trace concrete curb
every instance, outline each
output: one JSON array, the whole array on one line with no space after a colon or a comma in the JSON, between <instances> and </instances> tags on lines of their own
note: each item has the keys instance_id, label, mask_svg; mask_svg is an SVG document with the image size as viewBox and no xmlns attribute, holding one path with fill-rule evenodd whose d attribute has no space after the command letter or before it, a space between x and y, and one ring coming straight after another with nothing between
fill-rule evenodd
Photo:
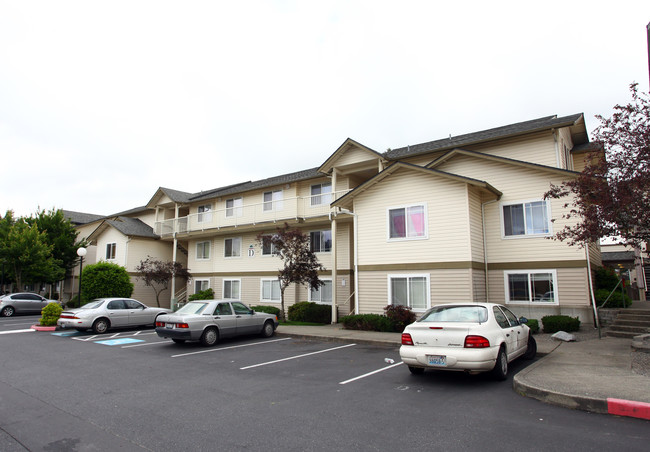
<instances>
[{"instance_id":1,"label":"concrete curb","mask_svg":"<svg viewBox=\"0 0 650 452\"><path fill-rule=\"evenodd\" d=\"M32 325L31 328L32 329L36 331L56 331L58 327L56 326L46 326L36 325Z\"/></svg>"},{"instance_id":2,"label":"concrete curb","mask_svg":"<svg viewBox=\"0 0 650 452\"><path fill-rule=\"evenodd\" d=\"M322 336L311 334L289 333L276 330L275 335L278 336L289 337L304 339L312 339L321 340L329 342L366 344L389 347L401 347L400 343L395 343L383 340L369 339L363 339L355 337L345 336L340 337L332 336Z\"/></svg>"}]
</instances>

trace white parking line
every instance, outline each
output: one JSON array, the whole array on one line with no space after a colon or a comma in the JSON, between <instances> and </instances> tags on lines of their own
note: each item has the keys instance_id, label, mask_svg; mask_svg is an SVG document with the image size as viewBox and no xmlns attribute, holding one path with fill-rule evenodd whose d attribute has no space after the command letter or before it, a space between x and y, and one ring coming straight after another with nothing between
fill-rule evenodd
<instances>
[{"instance_id":1,"label":"white parking line","mask_svg":"<svg viewBox=\"0 0 650 452\"><path fill-rule=\"evenodd\" d=\"M355 344L349 344L342 346L333 348L319 351L300 355L295 356L287 358L276 360L258 364L253 365L240 368L240 370L244 370L248 369L262 366L276 363L291 360L313 355L327 352L349 347L357 345Z\"/></svg>"},{"instance_id":2,"label":"white parking line","mask_svg":"<svg viewBox=\"0 0 650 452\"><path fill-rule=\"evenodd\" d=\"M186 356L198 354L202 353L206 353L225 350L244 347L252 346L257 345L262 345L282 341L291 340L291 338L282 338L284 339L279 339L264 341L257 342L253 343L234 346L225 347L213 349L210 349L187 353L174 355L170 356L173 358Z\"/></svg>"},{"instance_id":3,"label":"white parking line","mask_svg":"<svg viewBox=\"0 0 650 452\"><path fill-rule=\"evenodd\" d=\"M33 332L36 330L30 329L20 329L22 330L17 330L0 332L0 335L3 334L23 333L26 332Z\"/></svg>"},{"instance_id":4,"label":"white parking line","mask_svg":"<svg viewBox=\"0 0 650 452\"><path fill-rule=\"evenodd\" d=\"M143 331L137 331L135 332L116 333L112 335L93 335L86 337L73 337L71 338L80 341L104 340L116 338L121 338L134 336L138 336L153 335L157 333L153 332L148 332L144 333Z\"/></svg>"},{"instance_id":5,"label":"white parking line","mask_svg":"<svg viewBox=\"0 0 650 452\"><path fill-rule=\"evenodd\" d=\"M343 385L375 374L392 368L403 364L403 362L400 362L395 364L373 371L365 374L345 381L338 383L341 385Z\"/></svg>"},{"instance_id":6,"label":"white parking line","mask_svg":"<svg viewBox=\"0 0 650 452\"><path fill-rule=\"evenodd\" d=\"M122 346L121 348L125 348L138 347L152 345L171 344L172 344L172 342L165 340L161 340L163 341L160 341L148 343L139 344L129 345Z\"/></svg>"}]
</instances>

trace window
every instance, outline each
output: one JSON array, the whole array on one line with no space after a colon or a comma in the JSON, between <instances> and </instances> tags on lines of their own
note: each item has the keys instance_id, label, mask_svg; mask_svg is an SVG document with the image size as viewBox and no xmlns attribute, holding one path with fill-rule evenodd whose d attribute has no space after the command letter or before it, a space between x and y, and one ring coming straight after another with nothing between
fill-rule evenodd
<instances>
[{"instance_id":1,"label":"window","mask_svg":"<svg viewBox=\"0 0 650 452\"><path fill-rule=\"evenodd\" d=\"M533 201L524 203L503 205L502 209L504 230L504 236L508 237L530 235L546 235L550 234L550 227L548 205L546 201Z\"/></svg>"},{"instance_id":2,"label":"window","mask_svg":"<svg viewBox=\"0 0 650 452\"><path fill-rule=\"evenodd\" d=\"M209 241L206 241L202 242L198 242L196 246L196 259L199 260L206 260L210 258L210 248L211 242Z\"/></svg>"},{"instance_id":3,"label":"window","mask_svg":"<svg viewBox=\"0 0 650 452\"><path fill-rule=\"evenodd\" d=\"M226 214L225 212L226 217L241 217L243 214L243 198L239 197L240 198L235 198L226 200Z\"/></svg>"},{"instance_id":4,"label":"window","mask_svg":"<svg viewBox=\"0 0 650 452\"><path fill-rule=\"evenodd\" d=\"M414 205L388 209L389 235L389 240L394 239L409 239L426 238L427 234L426 209L426 205Z\"/></svg>"},{"instance_id":5,"label":"window","mask_svg":"<svg viewBox=\"0 0 650 452\"><path fill-rule=\"evenodd\" d=\"M555 288L556 274L556 270L534 270L530 271L505 271L505 279L506 299L508 303L528 303L551 304L558 304L557 296Z\"/></svg>"},{"instance_id":6,"label":"window","mask_svg":"<svg viewBox=\"0 0 650 452\"><path fill-rule=\"evenodd\" d=\"M271 241L272 237L272 236L268 235L266 235L262 237L262 255L264 256L268 256L275 255L279 254L275 246Z\"/></svg>"},{"instance_id":7,"label":"window","mask_svg":"<svg viewBox=\"0 0 650 452\"><path fill-rule=\"evenodd\" d=\"M116 243L108 243L106 246L106 259L109 260L114 260L116 257Z\"/></svg>"},{"instance_id":8,"label":"window","mask_svg":"<svg viewBox=\"0 0 650 452\"><path fill-rule=\"evenodd\" d=\"M394 305L400 305L410 307L416 311L422 311L427 309L430 305L429 298L429 275L389 275L389 304Z\"/></svg>"},{"instance_id":9,"label":"window","mask_svg":"<svg viewBox=\"0 0 650 452\"><path fill-rule=\"evenodd\" d=\"M212 216L211 212L212 208L211 204L206 204L208 205L202 205L198 207L198 209L197 222L201 223L202 222L208 222L212 221Z\"/></svg>"},{"instance_id":10,"label":"window","mask_svg":"<svg viewBox=\"0 0 650 452\"><path fill-rule=\"evenodd\" d=\"M206 290L210 288L209 280L207 279L195 279L194 282L194 293L197 293Z\"/></svg>"},{"instance_id":11,"label":"window","mask_svg":"<svg viewBox=\"0 0 650 452\"><path fill-rule=\"evenodd\" d=\"M274 302L281 301L280 283L278 279L263 279L261 282L261 300L263 301Z\"/></svg>"},{"instance_id":12,"label":"window","mask_svg":"<svg viewBox=\"0 0 650 452\"><path fill-rule=\"evenodd\" d=\"M328 304L332 304L332 280L321 280L325 283L317 289L310 289L310 301L318 303Z\"/></svg>"},{"instance_id":13,"label":"window","mask_svg":"<svg viewBox=\"0 0 650 452\"><path fill-rule=\"evenodd\" d=\"M232 310L230 304L226 302L227 303L219 303L216 307L213 315L217 316L218 315L233 315Z\"/></svg>"},{"instance_id":14,"label":"window","mask_svg":"<svg viewBox=\"0 0 650 452\"><path fill-rule=\"evenodd\" d=\"M240 287L241 283L240 280L223 280L223 299L240 299Z\"/></svg>"},{"instance_id":15,"label":"window","mask_svg":"<svg viewBox=\"0 0 650 452\"><path fill-rule=\"evenodd\" d=\"M283 210L283 190L278 190L276 191L271 191L263 193L263 201L264 199L263 207L263 211Z\"/></svg>"},{"instance_id":16,"label":"window","mask_svg":"<svg viewBox=\"0 0 650 452\"><path fill-rule=\"evenodd\" d=\"M311 185L311 205L316 206L325 204L330 205L332 198L331 194L332 192L332 187L330 182L319 184Z\"/></svg>"},{"instance_id":17,"label":"window","mask_svg":"<svg viewBox=\"0 0 650 452\"><path fill-rule=\"evenodd\" d=\"M241 257L241 237L236 237L238 238L233 238L225 239L225 246L224 257Z\"/></svg>"},{"instance_id":18,"label":"window","mask_svg":"<svg viewBox=\"0 0 650 452\"><path fill-rule=\"evenodd\" d=\"M331 230L325 230L321 231L314 231L310 233L310 247L312 252L330 252L332 244Z\"/></svg>"}]
</instances>

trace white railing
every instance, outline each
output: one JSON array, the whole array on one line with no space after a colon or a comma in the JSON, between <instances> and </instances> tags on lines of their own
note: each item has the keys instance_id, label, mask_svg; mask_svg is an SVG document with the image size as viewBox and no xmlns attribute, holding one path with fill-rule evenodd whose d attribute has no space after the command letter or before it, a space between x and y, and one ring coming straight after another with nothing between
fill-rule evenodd
<instances>
[{"instance_id":1,"label":"white railing","mask_svg":"<svg viewBox=\"0 0 650 452\"><path fill-rule=\"evenodd\" d=\"M154 229L155 233L161 236L167 236L176 233L186 233L205 230L246 225L254 225L260 223L284 221L289 219L310 218L329 215L332 210L330 206L331 202L349 192L350 189L336 192L303 197L296 197L279 200L244 205L198 213L191 214L185 217L155 222Z\"/></svg>"}]
</instances>

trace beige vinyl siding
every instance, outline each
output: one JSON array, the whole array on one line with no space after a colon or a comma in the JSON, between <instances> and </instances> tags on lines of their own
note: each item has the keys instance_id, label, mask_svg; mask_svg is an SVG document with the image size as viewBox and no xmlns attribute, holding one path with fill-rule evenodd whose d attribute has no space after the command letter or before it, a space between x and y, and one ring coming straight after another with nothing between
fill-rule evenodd
<instances>
[{"instance_id":1,"label":"beige vinyl siding","mask_svg":"<svg viewBox=\"0 0 650 452\"><path fill-rule=\"evenodd\" d=\"M483 235L482 207L482 197L478 189L468 186L467 185L468 191L469 215L468 215L471 246L471 260L475 262L484 262L484 258L485 254L484 250Z\"/></svg>"},{"instance_id":2,"label":"beige vinyl siding","mask_svg":"<svg viewBox=\"0 0 650 452\"><path fill-rule=\"evenodd\" d=\"M155 221L155 210L148 210L143 212L139 212L136 214L126 215L127 217L136 218L138 219L149 226L153 228Z\"/></svg>"},{"instance_id":3,"label":"beige vinyl siding","mask_svg":"<svg viewBox=\"0 0 650 452\"><path fill-rule=\"evenodd\" d=\"M582 152L584 153L572 153L573 169L574 171L578 172L582 172L584 169L588 160L589 154L590 153L586 153Z\"/></svg>"},{"instance_id":4,"label":"beige vinyl siding","mask_svg":"<svg viewBox=\"0 0 650 452\"><path fill-rule=\"evenodd\" d=\"M141 280L136 278L134 274L131 275L131 280L134 284L134 290L131 297L143 303L148 306L157 307L155 292L153 288L145 285L145 283ZM169 288L161 293L159 297L160 307L169 309L171 296Z\"/></svg>"},{"instance_id":5,"label":"beige vinyl siding","mask_svg":"<svg viewBox=\"0 0 650 452\"><path fill-rule=\"evenodd\" d=\"M569 170L573 170L573 162L571 156L570 151L573 147L573 143L570 132L570 128L561 128L557 133L557 140L558 148L560 156L561 163L560 167Z\"/></svg>"},{"instance_id":6,"label":"beige vinyl siding","mask_svg":"<svg viewBox=\"0 0 650 452\"><path fill-rule=\"evenodd\" d=\"M359 277L359 313L363 314L371 313L384 314L383 308L388 305L388 293L387 272L360 272Z\"/></svg>"},{"instance_id":7,"label":"beige vinyl siding","mask_svg":"<svg viewBox=\"0 0 650 452\"><path fill-rule=\"evenodd\" d=\"M380 157L372 154L367 151L356 148L348 148L345 152L339 155L335 163L335 167L350 165L371 161L377 161Z\"/></svg>"},{"instance_id":8,"label":"beige vinyl siding","mask_svg":"<svg viewBox=\"0 0 650 452\"><path fill-rule=\"evenodd\" d=\"M470 269L473 288L473 301L478 302L487 302L486 293L486 282L485 271L482 270Z\"/></svg>"},{"instance_id":9,"label":"beige vinyl siding","mask_svg":"<svg viewBox=\"0 0 650 452\"><path fill-rule=\"evenodd\" d=\"M589 256L592 267L602 266L602 252L600 244L596 242L592 242L589 246Z\"/></svg>"},{"instance_id":10,"label":"beige vinyl siding","mask_svg":"<svg viewBox=\"0 0 650 452\"><path fill-rule=\"evenodd\" d=\"M472 280L471 269L444 269L440 270L435 270L430 272L430 279L431 301L431 305L453 302L464 302L475 301L472 288Z\"/></svg>"},{"instance_id":11,"label":"beige vinyl siding","mask_svg":"<svg viewBox=\"0 0 650 452\"><path fill-rule=\"evenodd\" d=\"M128 242L127 264L126 267L129 272L134 272L136 267L150 256L155 259L167 262L172 260L172 248L169 243L155 240L140 239L134 238Z\"/></svg>"},{"instance_id":12,"label":"beige vinyl siding","mask_svg":"<svg viewBox=\"0 0 650 452\"><path fill-rule=\"evenodd\" d=\"M113 227L107 227L103 233L97 238L97 261L105 261L117 264L124 267L126 264L127 237ZM106 260L106 245L110 243L116 243L116 248L115 259Z\"/></svg>"},{"instance_id":13,"label":"beige vinyl siding","mask_svg":"<svg viewBox=\"0 0 650 452\"><path fill-rule=\"evenodd\" d=\"M341 270L346 269L348 270L352 268L353 256L352 246L353 234L353 223L338 221L337 224L336 245L337 249L337 269ZM325 265L325 262L320 262L327 268L331 268L331 260L329 265Z\"/></svg>"},{"instance_id":14,"label":"beige vinyl siding","mask_svg":"<svg viewBox=\"0 0 650 452\"><path fill-rule=\"evenodd\" d=\"M557 167L557 157L554 138L550 130L531 135L527 135L523 137L517 137L496 142L485 143L472 146L463 146L464 149L473 150L497 156L539 164L553 167ZM486 180L483 177L478 179Z\"/></svg>"}]
</instances>

